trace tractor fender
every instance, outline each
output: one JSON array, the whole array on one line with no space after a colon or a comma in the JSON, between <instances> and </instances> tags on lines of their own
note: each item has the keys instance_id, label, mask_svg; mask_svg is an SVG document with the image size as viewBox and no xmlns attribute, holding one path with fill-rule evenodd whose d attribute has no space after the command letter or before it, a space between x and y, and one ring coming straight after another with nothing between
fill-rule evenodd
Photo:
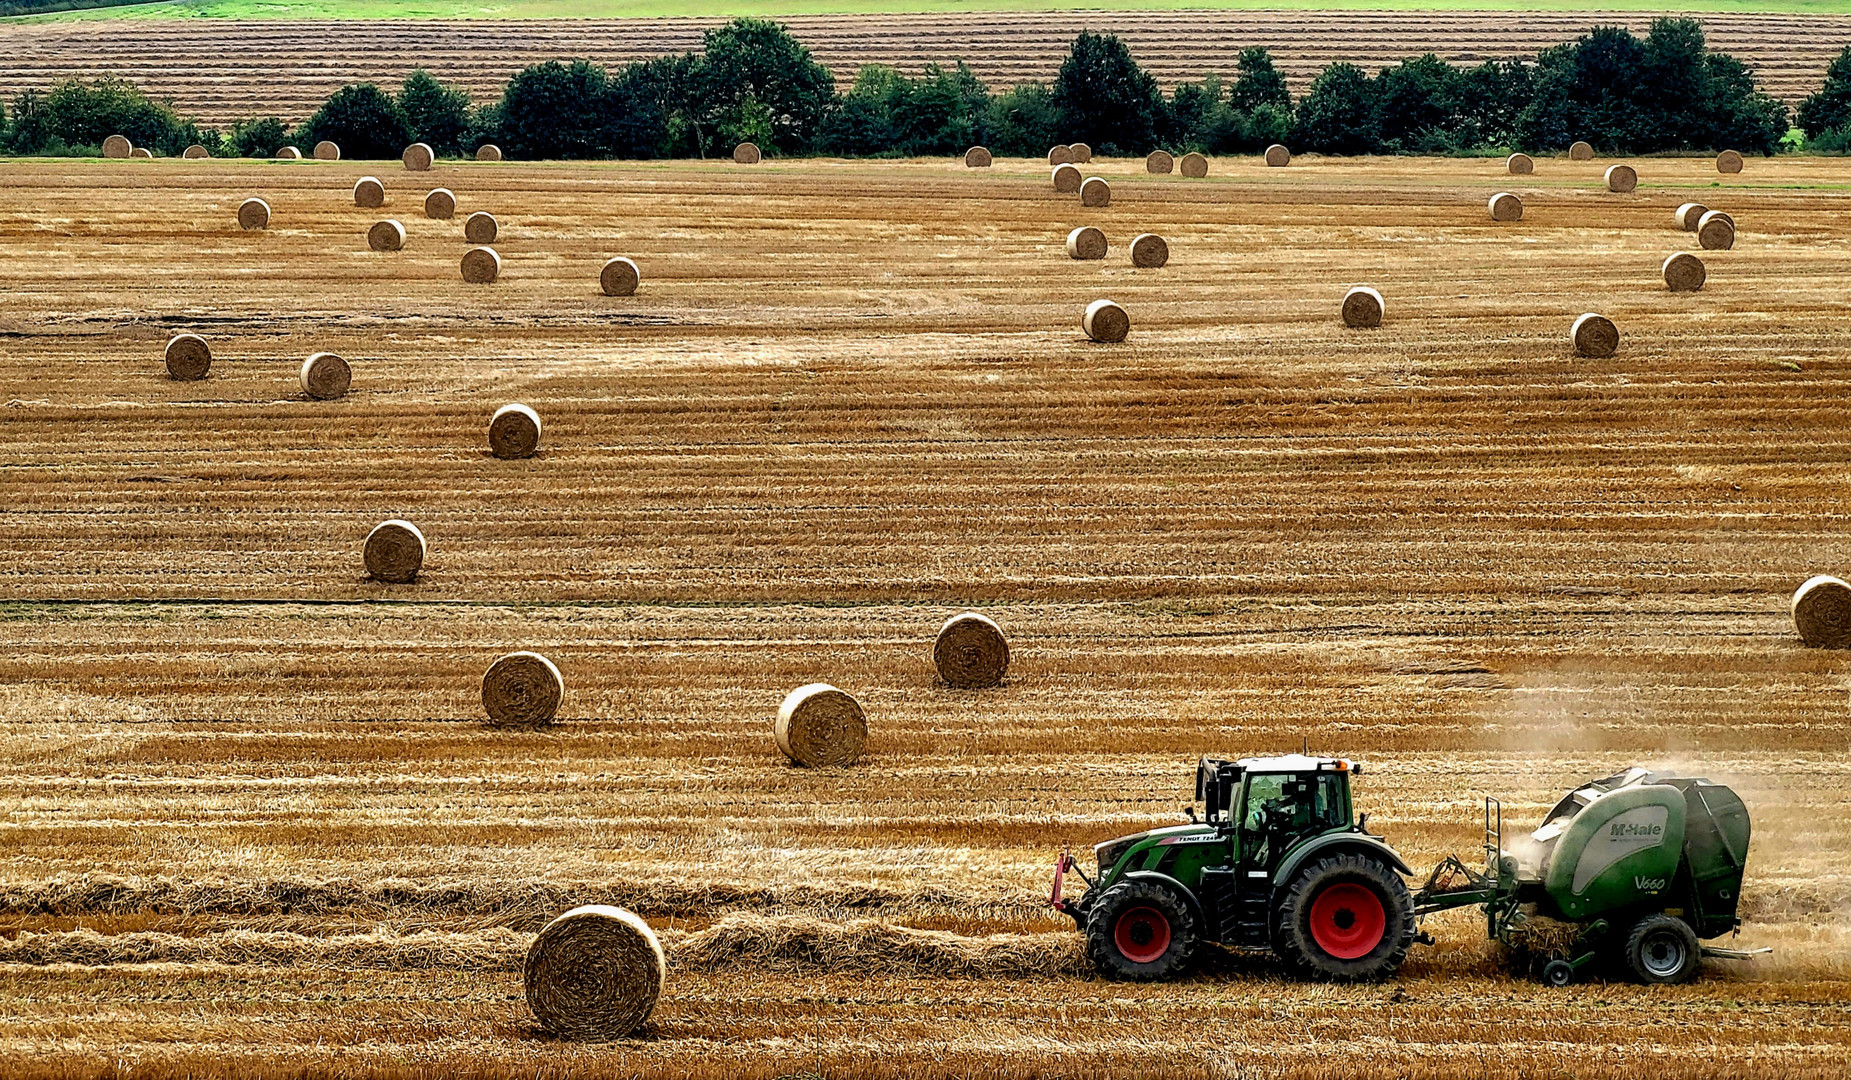
<instances>
[{"instance_id":1,"label":"tractor fender","mask_svg":"<svg viewBox=\"0 0 1851 1080\"><path fill-rule=\"evenodd\" d=\"M1206 928L1207 924L1204 909L1199 899L1193 891L1176 878L1158 871L1144 870L1129 871L1119 880L1138 880L1147 881L1162 885L1174 891L1195 918L1198 927Z\"/></svg>"},{"instance_id":2,"label":"tractor fender","mask_svg":"<svg viewBox=\"0 0 1851 1080\"><path fill-rule=\"evenodd\" d=\"M1369 834L1358 832L1337 832L1314 838L1290 853L1275 870L1273 880L1277 886L1283 887L1295 877L1300 868L1313 858L1346 853L1362 855L1382 862L1405 876L1412 876L1413 871L1386 842Z\"/></svg>"}]
</instances>

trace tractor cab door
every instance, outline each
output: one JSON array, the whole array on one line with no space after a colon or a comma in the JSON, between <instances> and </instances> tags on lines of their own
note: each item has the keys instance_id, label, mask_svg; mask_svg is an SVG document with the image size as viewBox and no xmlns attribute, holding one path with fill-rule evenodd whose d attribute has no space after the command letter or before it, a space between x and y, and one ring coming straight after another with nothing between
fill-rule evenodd
<instances>
[{"instance_id":1,"label":"tractor cab door","mask_svg":"<svg viewBox=\"0 0 1851 1080\"><path fill-rule=\"evenodd\" d=\"M1348 824L1348 805L1339 774L1329 772L1249 774L1243 795L1239 832L1240 867L1250 876L1264 871L1269 884L1272 872L1286 855L1303 838Z\"/></svg>"}]
</instances>

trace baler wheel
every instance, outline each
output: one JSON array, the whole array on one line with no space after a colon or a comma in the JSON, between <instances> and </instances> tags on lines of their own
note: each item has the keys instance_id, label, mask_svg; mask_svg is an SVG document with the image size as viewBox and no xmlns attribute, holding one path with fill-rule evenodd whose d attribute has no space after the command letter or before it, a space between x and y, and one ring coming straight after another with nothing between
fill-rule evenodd
<instances>
[{"instance_id":1,"label":"baler wheel","mask_svg":"<svg viewBox=\"0 0 1851 1080\"><path fill-rule=\"evenodd\" d=\"M1554 959L1546 963L1542 968L1541 977L1546 984L1553 987L1566 987L1574 981L1576 972L1574 966L1561 959Z\"/></svg>"},{"instance_id":2,"label":"baler wheel","mask_svg":"<svg viewBox=\"0 0 1851 1080\"><path fill-rule=\"evenodd\" d=\"M1625 943L1624 959L1627 969L1637 981L1648 985L1685 983L1695 978L1700 962L1700 946L1694 931L1681 918L1653 913L1642 918L1634 925Z\"/></svg>"},{"instance_id":3,"label":"baler wheel","mask_svg":"<svg viewBox=\"0 0 1851 1080\"><path fill-rule=\"evenodd\" d=\"M1389 867L1365 854L1345 853L1316 859L1294 876L1277 911L1275 952L1305 973L1327 979L1352 981L1384 978L1392 974L1405 959L1415 932L1413 905L1406 883Z\"/></svg>"},{"instance_id":4,"label":"baler wheel","mask_svg":"<svg viewBox=\"0 0 1851 1080\"><path fill-rule=\"evenodd\" d=\"M1088 952L1100 972L1108 978L1128 981L1151 982L1178 977L1187 970L1198 942L1199 930L1189 905L1170 888L1149 880L1127 880L1112 886L1086 907L1086 936Z\"/></svg>"}]
</instances>

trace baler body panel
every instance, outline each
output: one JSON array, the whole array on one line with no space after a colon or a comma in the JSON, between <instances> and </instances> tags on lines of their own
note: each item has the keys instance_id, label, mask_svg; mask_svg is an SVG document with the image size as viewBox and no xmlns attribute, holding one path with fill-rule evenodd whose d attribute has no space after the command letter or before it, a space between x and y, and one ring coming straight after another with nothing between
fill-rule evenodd
<instances>
[{"instance_id":1,"label":"baler body panel","mask_svg":"<svg viewBox=\"0 0 1851 1080\"><path fill-rule=\"evenodd\" d=\"M1545 890L1565 918L1578 919L1640 905L1663 904L1675 884L1684 842L1687 810L1684 793L1669 785L1630 785L1598 796L1579 809L1566 823L1550 822L1537 832L1539 841L1559 825L1543 874Z\"/></svg>"},{"instance_id":2,"label":"baler body panel","mask_svg":"<svg viewBox=\"0 0 1851 1080\"><path fill-rule=\"evenodd\" d=\"M1711 938L1733 931L1737 924L1736 914L1751 831L1748 811L1742 800L1728 787L1704 783L1693 783L1683 788L1687 811L1684 849L1690 880L1691 904L1687 919L1700 938Z\"/></svg>"}]
</instances>

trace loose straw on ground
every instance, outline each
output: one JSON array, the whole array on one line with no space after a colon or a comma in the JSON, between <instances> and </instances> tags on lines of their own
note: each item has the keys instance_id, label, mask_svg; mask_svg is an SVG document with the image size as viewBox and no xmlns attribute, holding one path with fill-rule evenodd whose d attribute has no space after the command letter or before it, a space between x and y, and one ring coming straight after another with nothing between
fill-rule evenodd
<instances>
[{"instance_id":1,"label":"loose straw on ground","mask_svg":"<svg viewBox=\"0 0 1851 1080\"><path fill-rule=\"evenodd\" d=\"M319 400L333 400L344 396L351 386L351 367L342 357L330 352L318 352L308 356L301 369L299 379L303 391L312 398Z\"/></svg>"},{"instance_id":2,"label":"loose straw on ground","mask_svg":"<svg viewBox=\"0 0 1851 1080\"><path fill-rule=\"evenodd\" d=\"M851 765L860 760L868 736L865 713L852 696L828 684L815 682L792 691L783 702L774 721L774 738L780 750L793 762L810 767Z\"/></svg>"},{"instance_id":3,"label":"loose straw on ground","mask_svg":"<svg viewBox=\"0 0 1851 1080\"><path fill-rule=\"evenodd\" d=\"M600 286L603 293L608 296L630 296L636 292L640 284L640 271L636 263L628 257L613 257L605 263L600 272Z\"/></svg>"},{"instance_id":4,"label":"loose straw on ground","mask_svg":"<svg viewBox=\"0 0 1851 1080\"><path fill-rule=\"evenodd\" d=\"M563 680L557 668L549 659L535 652L519 651L502 656L485 673L482 685L482 701L488 723L494 727L516 728L545 726L553 721L563 697Z\"/></svg>"},{"instance_id":5,"label":"loose straw on ground","mask_svg":"<svg viewBox=\"0 0 1851 1080\"><path fill-rule=\"evenodd\" d=\"M557 1037L583 1041L609 1041L630 1035L647 1021L661 994L666 976L666 958L657 936L641 918L622 908L588 904L571 910L550 921L532 941L524 966L524 990L529 1007L543 1028Z\"/></svg>"},{"instance_id":6,"label":"loose straw on ground","mask_svg":"<svg viewBox=\"0 0 1851 1080\"><path fill-rule=\"evenodd\" d=\"M1152 233L1144 233L1134 238L1130 250L1132 265L1137 268L1151 269L1160 268L1166 265L1169 257L1167 242L1162 236Z\"/></svg>"},{"instance_id":7,"label":"loose straw on ground","mask_svg":"<svg viewBox=\"0 0 1851 1080\"><path fill-rule=\"evenodd\" d=\"M1129 319L1123 308L1110 299L1100 299L1089 304L1082 314L1082 328L1088 337L1097 342L1116 343L1123 342L1128 335Z\"/></svg>"},{"instance_id":8,"label":"loose straw on ground","mask_svg":"<svg viewBox=\"0 0 1851 1080\"><path fill-rule=\"evenodd\" d=\"M170 378L177 381L197 381L207 377L211 364L211 355L209 346L203 338L195 334L183 333L171 338L165 349L164 360Z\"/></svg>"},{"instance_id":9,"label":"loose straw on ground","mask_svg":"<svg viewBox=\"0 0 1851 1080\"><path fill-rule=\"evenodd\" d=\"M1380 293L1372 287L1358 286L1348 291L1341 306L1341 317L1346 326L1352 328L1374 328L1380 326L1385 312L1385 303Z\"/></svg>"},{"instance_id":10,"label":"loose straw on ground","mask_svg":"<svg viewBox=\"0 0 1851 1080\"><path fill-rule=\"evenodd\" d=\"M934 643L933 661L940 678L951 687L963 689L985 688L1000 685L1007 671L1010 655L1008 643L999 626L992 620L980 614L968 612L952 617L941 629Z\"/></svg>"},{"instance_id":11,"label":"loose straw on ground","mask_svg":"<svg viewBox=\"0 0 1851 1080\"><path fill-rule=\"evenodd\" d=\"M1815 647L1842 649L1851 648L1851 584L1831 575L1817 575L1804 582L1795 593L1792 600L1792 611L1797 630L1805 644Z\"/></svg>"},{"instance_id":12,"label":"loose straw on ground","mask_svg":"<svg viewBox=\"0 0 1851 1080\"><path fill-rule=\"evenodd\" d=\"M488 443L492 454L497 458L507 460L528 458L536 453L543 430L540 418L534 410L522 403L511 403L501 407L493 414L488 429Z\"/></svg>"},{"instance_id":13,"label":"loose straw on ground","mask_svg":"<svg viewBox=\"0 0 1851 1080\"><path fill-rule=\"evenodd\" d=\"M363 549L363 559L369 575L378 581L395 584L412 583L420 571L426 552L425 537L415 525L402 519L390 519L380 523L368 534Z\"/></svg>"}]
</instances>

